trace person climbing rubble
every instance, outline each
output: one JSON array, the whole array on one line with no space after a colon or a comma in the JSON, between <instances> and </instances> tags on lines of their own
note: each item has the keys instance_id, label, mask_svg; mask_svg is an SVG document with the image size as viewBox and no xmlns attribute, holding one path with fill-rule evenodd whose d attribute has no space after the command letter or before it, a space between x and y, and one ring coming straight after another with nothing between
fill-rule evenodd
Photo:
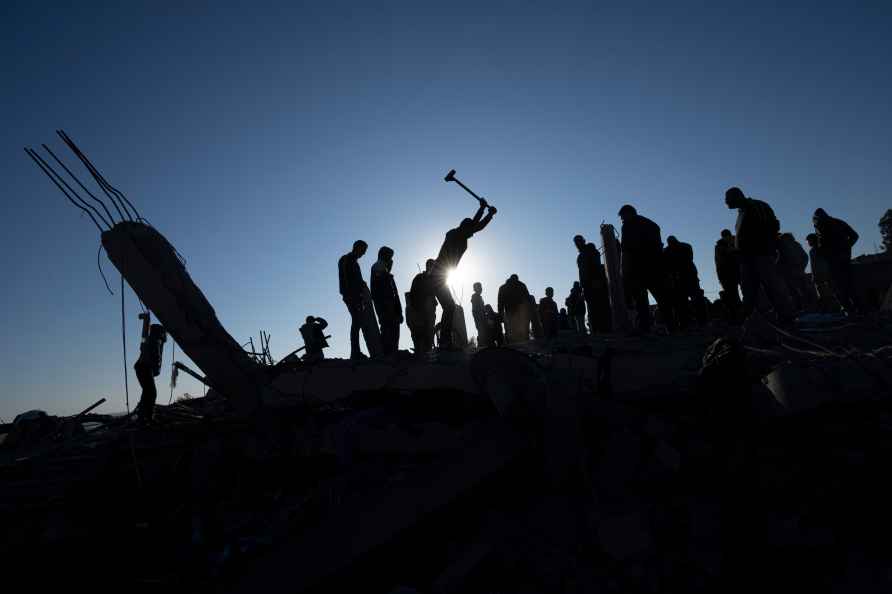
<instances>
[{"instance_id":1,"label":"person climbing rubble","mask_svg":"<svg viewBox=\"0 0 892 594\"><path fill-rule=\"evenodd\" d=\"M307 316L305 323L298 329L305 343L305 353L302 358L305 361L310 362L324 359L324 354L323 349L329 346L323 331L328 325L327 321L321 317Z\"/></svg>"},{"instance_id":2,"label":"person climbing rubble","mask_svg":"<svg viewBox=\"0 0 892 594\"><path fill-rule=\"evenodd\" d=\"M140 350L140 354L134 365L135 374L142 390L140 400L134 412L140 424L147 424L152 422L154 417L154 408L157 397L157 392L154 378L160 375L161 370L164 344L166 340L166 332L161 324L152 324L150 314L146 312L138 315L142 323Z\"/></svg>"},{"instance_id":3,"label":"person climbing rubble","mask_svg":"<svg viewBox=\"0 0 892 594\"><path fill-rule=\"evenodd\" d=\"M489 206L485 200L479 198L479 207L473 218L464 218L458 226L447 232L439 253L436 259L436 263L433 273L433 288L434 294L442 309L441 326L441 332L442 340L439 347L444 350L449 350L453 347L452 326L455 309L455 303L448 285L448 274L458 266L461 259L468 247L468 240L476 233L484 229L490 222L497 211L496 207Z\"/></svg>"}]
</instances>

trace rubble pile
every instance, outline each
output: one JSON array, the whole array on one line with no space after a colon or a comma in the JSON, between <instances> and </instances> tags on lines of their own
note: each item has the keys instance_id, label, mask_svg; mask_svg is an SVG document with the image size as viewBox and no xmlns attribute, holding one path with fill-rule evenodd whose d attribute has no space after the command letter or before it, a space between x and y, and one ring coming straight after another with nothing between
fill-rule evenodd
<instances>
[{"instance_id":1,"label":"rubble pile","mask_svg":"<svg viewBox=\"0 0 892 594\"><path fill-rule=\"evenodd\" d=\"M2 552L10 567L41 569L34 580L63 583L86 567L103 566L99 589L125 586L157 591L174 586L250 592L287 586L290 591L446 592L670 592L751 591L766 585L833 591L887 591L891 582L884 542L892 517L887 511L892 494L881 477L892 446L892 355L888 323L878 318L865 323L811 321L790 334L753 321L739 334L587 339L564 335L547 346L535 343L421 360L408 356L356 364L340 360L278 367L273 383L279 396L250 416L240 416L212 389L208 396L157 407L158 426L143 429L125 418L95 415L63 420L35 413L4 427L0 456Z\"/></svg>"}]
</instances>

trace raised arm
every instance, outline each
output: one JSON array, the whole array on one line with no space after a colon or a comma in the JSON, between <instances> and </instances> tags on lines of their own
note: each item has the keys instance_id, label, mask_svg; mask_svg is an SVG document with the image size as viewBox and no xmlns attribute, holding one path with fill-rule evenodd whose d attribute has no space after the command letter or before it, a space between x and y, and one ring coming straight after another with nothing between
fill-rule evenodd
<instances>
[{"instance_id":1,"label":"raised arm","mask_svg":"<svg viewBox=\"0 0 892 594\"><path fill-rule=\"evenodd\" d=\"M485 228L493 218L497 211L495 207L488 206L488 211L486 215L483 219L479 221L475 220L475 225L474 233L478 232ZM482 212L483 208L482 206L478 211L478 215Z\"/></svg>"},{"instance_id":2,"label":"raised arm","mask_svg":"<svg viewBox=\"0 0 892 594\"><path fill-rule=\"evenodd\" d=\"M480 222L484 212L488 206L485 200L480 199L480 205L472 220L476 224Z\"/></svg>"}]
</instances>

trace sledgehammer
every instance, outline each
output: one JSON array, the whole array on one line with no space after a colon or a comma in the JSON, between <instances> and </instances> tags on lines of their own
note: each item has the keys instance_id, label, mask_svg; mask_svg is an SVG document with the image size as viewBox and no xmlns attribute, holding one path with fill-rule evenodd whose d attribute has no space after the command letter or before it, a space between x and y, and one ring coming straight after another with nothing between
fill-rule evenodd
<instances>
[{"instance_id":1,"label":"sledgehammer","mask_svg":"<svg viewBox=\"0 0 892 594\"><path fill-rule=\"evenodd\" d=\"M445 175L444 181L449 182L455 182L467 192L476 199L484 206L489 206L488 202L483 198L479 196L469 188L457 178L455 176L456 170L452 169Z\"/></svg>"}]
</instances>

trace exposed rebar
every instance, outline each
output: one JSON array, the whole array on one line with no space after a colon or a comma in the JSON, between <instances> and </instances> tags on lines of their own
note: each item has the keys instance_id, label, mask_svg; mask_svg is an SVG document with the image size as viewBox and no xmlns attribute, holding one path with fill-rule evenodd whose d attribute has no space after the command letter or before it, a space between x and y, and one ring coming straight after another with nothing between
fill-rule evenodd
<instances>
[{"instance_id":1,"label":"exposed rebar","mask_svg":"<svg viewBox=\"0 0 892 594\"><path fill-rule=\"evenodd\" d=\"M41 161L40 157L33 150L25 147L25 151L45 174L58 188L74 206L85 212L91 219L98 228L100 232L104 231L90 211L77 203L66 191L58 181L51 174Z\"/></svg>"}]
</instances>

